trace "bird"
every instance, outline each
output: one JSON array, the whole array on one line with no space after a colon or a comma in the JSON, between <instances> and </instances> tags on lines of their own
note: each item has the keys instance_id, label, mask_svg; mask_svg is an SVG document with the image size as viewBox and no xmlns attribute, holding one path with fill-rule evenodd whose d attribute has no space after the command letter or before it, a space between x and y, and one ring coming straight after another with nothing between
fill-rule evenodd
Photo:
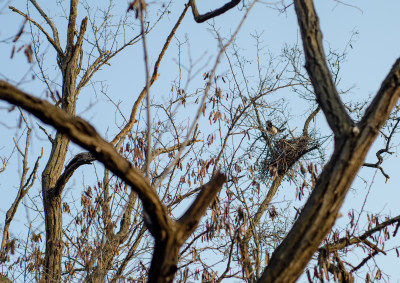
<instances>
[{"instance_id":1,"label":"bird","mask_svg":"<svg viewBox=\"0 0 400 283\"><path fill-rule=\"evenodd\" d=\"M283 129L278 129L277 127L273 125L271 121L266 121L266 129L267 133L271 135L275 135L285 130L285 128Z\"/></svg>"}]
</instances>

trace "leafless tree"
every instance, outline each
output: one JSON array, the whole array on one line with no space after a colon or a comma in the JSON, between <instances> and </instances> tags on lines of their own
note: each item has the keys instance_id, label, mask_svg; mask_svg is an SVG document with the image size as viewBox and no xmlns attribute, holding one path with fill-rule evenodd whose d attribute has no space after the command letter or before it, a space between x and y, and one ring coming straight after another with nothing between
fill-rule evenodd
<instances>
[{"instance_id":1,"label":"leafless tree","mask_svg":"<svg viewBox=\"0 0 400 283\"><path fill-rule=\"evenodd\" d=\"M256 75L254 80L246 75L246 64L235 41L243 23L257 1L231 1L210 12L200 14L194 0L187 2L160 46L148 46L148 39L160 21L166 21L171 4L157 4L139 0L132 1L117 18L113 1L101 8L93 9L92 3L72 0L64 11L67 26L65 35L60 35L61 26L34 0L29 0L25 9L10 7L11 11L22 17L24 24L9 42L12 56L23 50L33 72L46 89L46 98L40 98L11 80L0 80L0 99L11 105L10 112L17 112L20 121L13 145L22 162L17 195L6 214L0 253L0 260L8 268L1 271L14 280L54 281L117 282L124 280L158 282L191 281L219 282L233 277L248 282L294 282L305 272L309 281L335 280L348 283L378 254L386 254L384 245L390 238L390 232L395 237L400 224L400 216L384 218L377 214L368 214L368 227L361 229L360 219L363 209L358 215L349 210L349 225L341 231L333 228L346 195L361 166L374 168L389 180L383 165L385 154L390 154L399 123L398 107L400 60L396 61L372 101L357 104L343 103L340 97L340 64L345 55L333 52L326 56L322 44L322 34L312 0L295 0L293 4L297 15L304 51L296 46L285 48L278 58L264 53L257 35ZM176 36L188 11L193 11L191 21L201 23L220 16L236 7L241 8L242 17L229 37L222 37L214 23L210 23L220 48L210 69L203 73L203 82L193 79L200 76L189 53L189 67L182 63L182 48L190 48ZM124 52L130 52L130 46L142 46L145 80L131 107L127 119L120 104L108 95L103 83L93 82L96 74ZM106 139L86 120L76 115L77 107L94 109L94 105L81 106L78 97L88 84L105 96L116 112L116 133ZM165 89L172 89L166 98L152 97L153 85L160 76L159 68L176 37L178 78ZM26 240L11 236L10 229L19 206L25 198L26 215L44 219L45 234L28 218ZM283 90L297 93L309 104L302 121L293 121L283 99L277 97ZM290 212L291 202L274 203L277 194L288 182L297 189L292 194L303 207L294 214ZM40 142L51 144L46 165L41 167L43 148L37 157L28 159L33 149L31 141L34 131L48 139ZM67 187L81 169L94 178L77 194L66 195ZM55 52L58 76L49 75L47 66L49 58L43 51L43 36ZM380 132L384 146L376 152L377 162L365 161L365 157ZM346 259L349 251L357 248L367 251L367 256L355 264ZM317 127L324 116L332 132L324 136ZM381 268L365 271L367 280L382 277ZM333 140L333 151L328 161L325 160L324 144ZM7 173L9 159L4 157L0 174ZM178 115L178 108L194 113L189 118ZM160 49L151 67L150 50ZM41 191L32 192L36 179L40 180ZM217 71L222 61L226 62L227 72ZM85 150L77 154L70 141ZM30 44L16 45L28 37ZM32 115L42 122L37 126ZM200 122L200 116L208 117L207 121ZM185 81L182 75L183 69L187 72ZM283 11L293 5L283 5ZM188 83L197 84L193 90Z\"/></svg>"}]
</instances>

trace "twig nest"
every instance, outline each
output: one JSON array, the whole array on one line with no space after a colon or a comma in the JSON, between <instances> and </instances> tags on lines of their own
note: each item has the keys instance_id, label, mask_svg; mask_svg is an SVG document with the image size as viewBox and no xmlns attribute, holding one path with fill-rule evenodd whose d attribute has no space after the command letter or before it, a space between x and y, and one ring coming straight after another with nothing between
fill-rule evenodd
<instances>
[{"instance_id":1,"label":"twig nest","mask_svg":"<svg viewBox=\"0 0 400 283\"><path fill-rule=\"evenodd\" d=\"M270 149L266 155L262 163L260 170L261 176L264 178L270 177L274 177L281 174L285 174L301 157L309 151L309 149L311 138L307 136L303 136L295 138L288 140L283 138L277 141L272 141Z\"/></svg>"}]
</instances>

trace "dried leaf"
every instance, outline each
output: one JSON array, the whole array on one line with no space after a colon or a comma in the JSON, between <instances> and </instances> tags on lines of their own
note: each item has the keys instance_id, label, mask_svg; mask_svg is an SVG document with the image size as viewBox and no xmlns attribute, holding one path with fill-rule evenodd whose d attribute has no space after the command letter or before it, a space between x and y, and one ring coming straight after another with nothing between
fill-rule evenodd
<instances>
[{"instance_id":1,"label":"dried leaf","mask_svg":"<svg viewBox=\"0 0 400 283\"><path fill-rule=\"evenodd\" d=\"M127 12L131 11L132 9L135 13L135 17L137 18L139 17L139 13L147 13L147 5L145 1L143 0L136 0L132 2L131 2L128 7Z\"/></svg>"},{"instance_id":2,"label":"dried leaf","mask_svg":"<svg viewBox=\"0 0 400 283\"><path fill-rule=\"evenodd\" d=\"M30 44L26 44L28 45L25 45L25 50L24 52L27 58L29 63L32 63L33 61L33 53L32 48Z\"/></svg>"},{"instance_id":3,"label":"dried leaf","mask_svg":"<svg viewBox=\"0 0 400 283\"><path fill-rule=\"evenodd\" d=\"M16 35L13 41L14 42L18 41L18 40L21 36L22 35L26 24L28 20L26 18L21 28L20 29L20 30Z\"/></svg>"},{"instance_id":4,"label":"dried leaf","mask_svg":"<svg viewBox=\"0 0 400 283\"><path fill-rule=\"evenodd\" d=\"M381 272L379 268L376 273L375 278L376 279L380 280L381 278Z\"/></svg>"}]
</instances>

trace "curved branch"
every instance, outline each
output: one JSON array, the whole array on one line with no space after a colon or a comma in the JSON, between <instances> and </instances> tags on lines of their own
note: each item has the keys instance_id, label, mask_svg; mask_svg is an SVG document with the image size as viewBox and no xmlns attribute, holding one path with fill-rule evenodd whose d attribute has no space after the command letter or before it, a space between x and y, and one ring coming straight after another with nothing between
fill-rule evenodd
<instances>
[{"instance_id":1,"label":"curved branch","mask_svg":"<svg viewBox=\"0 0 400 283\"><path fill-rule=\"evenodd\" d=\"M400 122L400 119L397 119L396 123L393 127L388 137L385 136L386 140L386 144L385 148L381 149L376 152L376 156L378 160L376 163L364 163L363 166L368 167L375 168L379 169L386 179L386 181L391 177L387 174L385 172L381 166L380 166L383 162L383 158L381 155L384 153L392 154L394 152L390 152L389 149L390 143L394 133Z\"/></svg>"},{"instance_id":2,"label":"curved branch","mask_svg":"<svg viewBox=\"0 0 400 283\"><path fill-rule=\"evenodd\" d=\"M378 162L374 164L370 163L364 163L363 166L373 168L379 169L384 177L385 177L386 181L387 182L390 177L379 164L380 163L378 160Z\"/></svg>"},{"instance_id":3,"label":"curved branch","mask_svg":"<svg viewBox=\"0 0 400 283\"><path fill-rule=\"evenodd\" d=\"M295 1L295 7L299 25L303 41L303 45L306 61L305 65L313 86L318 103L325 115L328 123L330 127L335 134L335 136L339 136L350 130L354 122L347 113L339 96L326 62L326 57L323 49L322 40L322 34L319 27L319 21L314 8L312 0Z\"/></svg>"},{"instance_id":4,"label":"curved branch","mask_svg":"<svg viewBox=\"0 0 400 283\"><path fill-rule=\"evenodd\" d=\"M188 9L188 5L186 5L181 15L166 40L162 49L154 66L153 74L148 82L148 86L151 87L152 85L157 79L159 75L158 72L159 67L165 53L168 48L171 41L183 19ZM128 123L124 127L111 142L112 145L114 145L126 135L132 128L136 120L135 118L140 104L144 98L147 92L145 86L139 95L137 99L132 108L131 114Z\"/></svg>"},{"instance_id":5,"label":"curved branch","mask_svg":"<svg viewBox=\"0 0 400 283\"><path fill-rule=\"evenodd\" d=\"M318 26L318 20L314 8L312 0L294 0L296 11L299 21L306 56L307 66L317 97L318 102L335 134L335 148L330 160L326 165L318 179L315 186L300 215L284 240L275 251L259 282L295 282L301 274L309 261L334 224L345 197L372 144L375 140L380 129L388 118L400 95L400 59L398 59L382 84L381 88L366 112L360 123L353 127L352 121L345 111L332 82L332 78L327 70L321 43L322 36Z\"/></svg>"},{"instance_id":6,"label":"curved branch","mask_svg":"<svg viewBox=\"0 0 400 283\"><path fill-rule=\"evenodd\" d=\"M63 58L64 54L59 44L51 38L49 34L43 29L43 27L27 15L16 8L12 6L9 6L9 10L10 8L12 11L17 13L21 15L26 19L28 20L33 24L45 35L47 39L57 52L58 56L61 58Z\"/></svg>"},{"instance_id":7,"label":"curved branch","mask_svg":"<svg viewBox=\"0 0 400 283\"><path fill-rule=\"evenodd\" d=\"M149 217L148 228L155 239L155 247L149 275L149 282L172 282L177 268L180 247L195 229L200 219L208 207L214 200L226 179L225 175L218 172L208 183L204 185L193 203L181 218L175 222L168 216L167 211L155 191L140 171L135 168L124 158L120 155L111 144L102 139L93 127L81 118L73 116L47 102L27 94L6 82L0 80L0 99L19 106L34 115L42 121L56 128L59 132L63 133L73 141L87 150L107 168L119 177L137 193L143 204L144 218Z\"/></svg>"},{"instance_id":8,"label":"curved branch","mask_svg":"<svg viewBox=\"0 0 400 283\"><path fill-rule=\"evenodd\" d=\"M151 219L154 229L151 231L154 237L163 239L166 230L170 230L171 224L165 208L159 199L157 194L153 189L140 171L134 168L126 159L119 155L112 145L102 139L93 127L81 118L73 116L43 100L34 97L23 92L4 81L0 81L0 99L19 106L34 115L45 123L53 126L59 131L64 133L70 137L70 139L92 153L95 158L104 164L107 168L124 181L136 192L143 203L144 207Z\"/></svg>"},{"instance_id":9,"label":"curved branch","mask_svg":"<svg viewBox=\"0 0 400 283\"><path fill-rule=\"evenodd\" d=\"M313 118L317 115L320 110L320 109L319 105L316 110L313 111L307 119L304 125L303 130L303 136L308 137L308 128L309 124Z\"/></svg>"},{"instance_id":10,"label":"curved branch","mask_svg":"<svg viewBox=\"0 0 400 283\"><path fill-rule=\"evenodd\" d=\"M213 11L200 15L197 9L196 3L195 0L189 0L189 3L192 9L192 11L194 18L197 23L201 23L208 20L209 19L216 17L222 14L231 9L239 4L241 0L232 0L226 4L219 8Z\"/></svg>"},{"instance_id":11,"label":"curved branch","mask_svg":"<svg viewBox=\"0 0 400 283\"><path fill-rule=\"evenodd\" d=\"M36 0L30 0L30 1L34 6L40 14L46 21L51 28L53 32L54 40L55 43L61 51L61 44L60 46L58 31L52 20L48 17L37 3Z\"/></svg>"},{"instance_id":12,"label":"curved branch","mask_svg":"<svg viewBox=\"0 0 400 283\"><path fill-rule=\"evenodd\" d=\"M400 215L395 217L381 223L377 225L373 228L368 230L361 235L359 236L349 238L347 237L340 238L340 239L333 243L325 245L325 246L319 249L320 253L323 249L325 253L327 250L329 253L343 249L348 246L356 244L362 242L368 238L368 237L377 232L382 230L383 229L388 226L396 223L400 223Z\"/></svg>"},{"instance_id":13,"label":"curved branch","mask_svg":"<svg viewBox=\"0 0 400 283\"><path fill-rule=\"evenodd\" d=\"M90 164L97 159L90 153L84 152L86 153L82 153L78 154L69 162L64 171L58 179L54 188L55 190L55 194L60 194L68 181L73 174L81 165Z\"/></svg>"}]
</instances>

